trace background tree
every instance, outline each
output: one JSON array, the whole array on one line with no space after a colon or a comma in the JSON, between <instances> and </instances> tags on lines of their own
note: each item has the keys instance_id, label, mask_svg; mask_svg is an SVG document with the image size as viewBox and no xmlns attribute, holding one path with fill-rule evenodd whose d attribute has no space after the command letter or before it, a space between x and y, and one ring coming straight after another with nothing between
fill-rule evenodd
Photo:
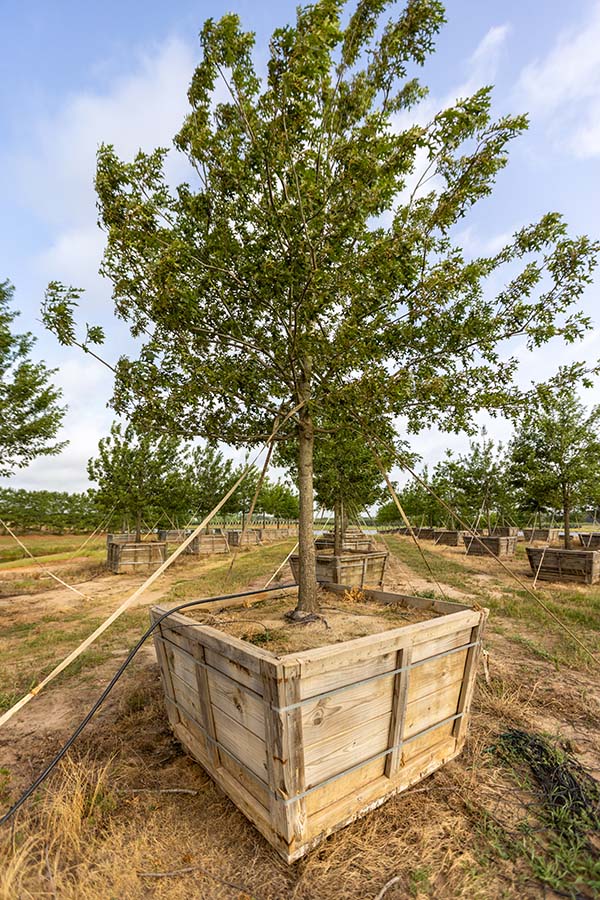
<instances>
[{"instance_id":1,"label":"background tree","mask_svg":"<svg viewBox=\"0 0 600 900\"><path fill-rule=\"evenodd\" d=\"M62 392L50 382L55 370L49 370L43 362L32 362L30 355L35 339L31 333L16 334L10 329L18 313L10 308L15 290L8 281L0 282L0 476L10 476L16 468L26 467L35 457L58 454L68 442L56 442L56 436L66 409L58 404Z\"/></svg>"},{"instance_id":2,"label":"background tree","mask_svg":"<svg viewBox=\"0 0 600 900\"><path fill-rule=\"evenodd\" d=\"M50 491L33 491L0 487L0 508L2 517L14 531L39 531L43 530L55 533L66 531L84 532L94 530L101 522L104 516L88 493L74 493Z\"/></svg>"},{"instance_id":3,"label":"background tree","mask_svg":"<svg viewBox=\"0 0 600 900\"><path fill-rule=\"evenodd\" d=\"M277 518L297 519L299 512L298 494L287 484L280 480L273 482L266 480L260 493L259 500L260 509L264 512Z\"/></svg>"},{"instance_id":4,"label":"background tree","mask_svg":"<svg viewBox=\"0 0 600 900\"><path fill-rule=\"evenodd\" d=\"M574 392L572 382L561 373L552 382L537 389L537 403L528 405L509 446L510 458L510 481L519 493L522 505L547 510L560 510L562 515L565 548L570 547L570 528L572 511L577 505L592 506L600 501L600 486L598 475L600 468L600 406L595 406L589 413Z\"/></svg>"},{"instance_id":5,"label":"background tree","mask_svg":"<svg viewBox=\"0 0 600 900\"><path fill-rule=\"evenodd\" d=\"M438 502L420 482L414 479L410 479L407 484L400 488L396 488L398 498L411 525L416 528L426 524L430 526L441 525L445 519L444 511ZM382 505L377 512L377 524L404 524L395 502L393 500ZM420 476L422 480L431 485L438 495L440 490L437 483L430 481L428 467L424 466Z\"/></svg>"},{"instance_id":6,"label":"background tree","mask_svg":"<svg viewBox=\"0 0 600 900\"><path fill-rule=\"evenodd\" d=\"M513 511L506 471L506 455L501 444L496 444L483 432L480 441L470 441L468 452L457 456L448 453L446 459L436 466L434 474L440 495L460 514L461 519L474 527L480 525L482 518L490 531L497 519L503 519Z\"/></svg>"},{"instance_id":7,"label":"background tree","mask_svg":"<svg viewBox=\"0 0 600 900\"><path fill-rule=\"evenodd\" d=\"M470 428L474 409L510 409L519 399L512 380L518 361L502 343L518 335L531 350L557 334L574 340L589 323L572 309L589 279L597 248L587 238L569 239L560 215L550 214L517 232L507 246L491 257L470 260L451 242L450 231L492 187L496 174L506 164L508 143L526 127L525 116L492 118L489 87L436 114L428 124L399 127L426 93L413 74L430 52L445 14L438 0L412 0L398 10L390 0L322 0L298 9L295 23L274 31L264 81L253 64L254 35L243 31L236 15L206 21L200 36L202 56L188 92L191 110L174 142L190 163L190 179L172 192L164 175L164 149L122 163L110 146L100 147L96 181L101 223L108 235L102 273L113 280L116 311L145 342L137 359L119 361L114 406L172 432L248 446L264 441L279 422L278 440L296 441L300 516L299 608L317 607L313 529L313 458L317 419L334 419L341 407L354 416L360 432L381 414L401 414L412 431L437 423L454 430ZM72 342L72 311L82 292L54 282L48 288L44 316L63 342ZM487 281L509 265L507 285L494 297Z\"/></svg>"},{"instance_id":8,"label":"background tree","mask_svg":"<svg viewBox=\"0 0 600 900\"><path fill-rule=\"evenodd\" d=\"M116 423L111 426L111 435L100 440L98 456L88 462L88 475L98 486L90 492L99 507L104 510L114 509L114 513L133 520L135 524L136 541L140 541L143 521L161 518L169 520L183 513L189 516L190 508L188 482L185 476L187 459L185 450L177 439L170 437L156 438L147 433L139 435L131 424L122 427Z\"/></svg>"},{"instance_id":9,"label":"background tree","mask_svg":"<svg viewBox=\"0 0 600 900\"><path fill-rule=\"evenodd\" d=\"M204 447L196 447L191 451L185 475L187 481L188 503L197 516L208 513L214 508L231 486L237 477L232 461L224 457L223 453L213 445L208 444ZM231 499L227 505L226 512L231 510Z\"/></svg>"}]
</instances>

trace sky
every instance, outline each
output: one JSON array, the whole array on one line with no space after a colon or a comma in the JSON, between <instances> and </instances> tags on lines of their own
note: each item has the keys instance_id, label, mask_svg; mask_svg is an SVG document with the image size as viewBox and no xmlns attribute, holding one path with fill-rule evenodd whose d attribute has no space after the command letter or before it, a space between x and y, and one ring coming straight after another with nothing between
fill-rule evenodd
<instances>
[{"instance_id":1,"label":"sky","mask_svg":"<svg viewBox=\"0 0 600 900\"><path fill-rule=\"evenodd\" d=\"M204 20L233 10L257 36L257 54L264 60L272 29L293 19L296 4L223 0L206 2L135 0L83 3L79 0L0 0L0 279L14 283L19 330L30 330L39 338L33 354L57 369L55 379L69 408L60 437L70 443L59 456L38 459L2 484L33 489L84 491L88 486L86 464L114 417L107 406L113 386L110 372L78 349L61 347L40 323L40 307L47 282L54 279L86 289L79 314L80 321L103 325L109 337L103 351L112 362L130 346L126 326L112 317L111 286L98 275L105 237L98 227L93 184L96 149L101 142L113 143L121 157L130 158L138 150L170 145L187 111L186 90L200 53L197 36ZM487 0L447 0L447 21L421 77L431 92L420 115L434 112L486 84L494 84L495 114L529 112L531 124L526 135L513 142L509 166L499 175L493 196L483 201L458 229L455 237L468 254L494 252L519 228L552 209L564 213L572 233L600 238L600 0L528 0ZM519 347L521 384L551 376L558 365L578 359L600 359L600 328L597 324L580 345L565 347L556 343L532 354ZM468 446L467 438L432 431L410 438L425 463L434 464L449 449L460 452ZM599 281L585 292L583 307L598 324ZM505 440L509 435L508 424L480 417L492 436ZM597 389L581 394L587 404L600 401ZM172 159L170 174L176 181L179 163Z\"/></svg>"}]
</instances>

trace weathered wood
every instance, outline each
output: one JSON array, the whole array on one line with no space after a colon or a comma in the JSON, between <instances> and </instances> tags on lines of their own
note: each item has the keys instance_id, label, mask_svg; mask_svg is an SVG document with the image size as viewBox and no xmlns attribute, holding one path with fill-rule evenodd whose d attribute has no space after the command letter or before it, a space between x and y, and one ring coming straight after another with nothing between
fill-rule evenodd
<instances>
[{"instance_id":1,"label":"weathered wood","mask_svg":"<svg viewBox=\"0 0 600 900\"><path fill-rule=\"evenodd\" d=\"M524 539L528 542L540 542L551 543L558 540L560 531L558 528L524 528L523 531Z\"/></svg>"},{"instance_id":2,"label":"weathered wood","mask_svg":"<svg viewBox=\"0 0 600 900\"><path fill-rule=\"evenodd\" d=\"M378 806L391 795L410 786L456 755L463 743L475 675L478 648L487 611L474 610L464 605L367 590L366 595L377 602L436 609L437 618L313 650L279 656L206 626L197 626L176 612L162 622L156 645L171 723L178 738L288 863L299 858L338 828ZM329 585L329 590L344 591L344 585ZM163 611L159 608L152 613L155 618Z\"/></svg>"},{"instance_id":3,"label":"weathered wood","mask_svg":"<svg viewBox=\"0 0 600 900\"><path fill-rule=\"evenodd\" d=\"M516 526L500 526L498 525L493 527L490 533L490 536L513 537L518 537L520 529Z\"/></svg>"},{"instance_id":4,"label":"weathered wood","mask_svg":"<svg viewBox=\"0 0 600 900\"><path fill-rule=\"evenodd\" d=\"M525 547L533 575L541 580L575 582L581 582L587 584L594 584L600 582L600 550L572 550L553 548L545 548Z\"/></svg>"},{"instance_id":5,"label":"weathered wood","mask_svg":"<svg viewBox=\"0 0 600 900\"><path fill-rule=\"evenodd\" d=\"M488 556L491 554L499 558L511 558L515 553L517 542L517 536L483 536L475 537L471 535L465 534L463 539L466 549L467 555L477 555Z\"/></svg>"},{"instance_id":6,"label":"weathered wood","mask_svg":"<svg viewBox=\"0 0 600 900\"><path fill-rule=\"evenodd\" d=\"M388 748L392 751L386 758L384 773L389 778L394 778L399 770L402 758L402 750L401 743L406 735L404 730L408 697L409 677L409 669L412 657L412 648L408 647L397 652L396 667L399 671L395 674L392 702L392 710L388 742Z\"/></svg>"},{"instance_id":7,"label":"weathered wood","mask_svg":"<svg viewBox=\"0 0 600 900\"><path fill-rule=\"evenodd\" d=\"M581 531L578 535L580 543L585 549L597 550L600 549L600 532L591 532L587 533Z\"/></svg>"},{"instance_id":8,"label":"weathered wood","mask_svg":"<svg viewBox=\"0 0 600 900\"><path fill-rule=\"evenodd\" d=\"M368 537L360 535L347 535L343 537L342 546L342 550L347 551L349 550L367 552L373 551L375 547L374 541ZM333 551L334 547L334 540L326 536L322 536L315 539L315 545L317 550L329 550Z\"/></svg>"},{"instance_id":9,"label":"weathered wood","mask_svg":"<svg viewBox=\"0 0 600 900\"><path fill-rule=\"evenodd\" d=\"M384 577L387 559L390 554L386 551L372 551L368 552L349 550L344 550L340 556L325 552L317 552L316 557L316 569L317 581L322 584L330 583L362 588L375 585L382 586ZM295 554L288 559L295 579L298 580L299 572L299 556Z\"/></svg>"},{"instance_id":10,"label":"weathered wood","mask_svg":"<svg viewBox=\"0 0 600 900\"><path fill-rule=\"evenodd\" d=\"M244 547L257 545L261 543L261 533L260 529L249 529L245 531L241 530L229 530L227 534L229 545L233 547Z\"/></svg>"},{"instance_id":11,"label":"weathered wood","mask_svg":"<svg viewBox=\"0 0 600 900\"><path fill-rule=\"evenodd\" d=\"M463 546L463 541L464 531L456 530L442 530L444 529L436 531L434 539L436 544L451 546Z\"/></svg>"},{"instance_id":12,"label":"weathered wood","mask_svg":"<svg viewBox=\"0 0 600 900\"><path fill-rule=\"evenodd\" d=\"M127 574L139 571L151 571L157 569L167 558L167 544L163 542L145 541L135 543L121 543L112 541L107 548L107 566L114 574Z\"/></svg>"}]
</instances>

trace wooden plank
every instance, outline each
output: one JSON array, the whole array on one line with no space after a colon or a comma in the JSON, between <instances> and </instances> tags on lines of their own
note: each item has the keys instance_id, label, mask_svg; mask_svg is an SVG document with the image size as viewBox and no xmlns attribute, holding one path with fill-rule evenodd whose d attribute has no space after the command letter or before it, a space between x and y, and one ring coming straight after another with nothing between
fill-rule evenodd
<instances>
[{"instance_id":1,"label":"wooden plank","mask_svg":"<svg viewBox=\"0 0 600 900\"><path fill-rule=\"evenodd\" d=\"M369 720L367 729L359 726L339 734L330 735L320 742L305 749L305 772L307 784L310 787L365 761L388 748L388 743L391 714L391 707L387 712L375 719Z\"/></svg>"},{"instance_id":2,"label":"wooden plank","mask_svg":"<svg viewBox=\"0 0 600 900\"><path fill-rule=\"evenodd\" d=\"M456 614L459 618L458 622L450 623L447 617L372 635L352 641L304 652L296 655L301 664L303 674L301 687L303 698L315 697L324 692L395 669L395 655L398 650L413 643L413 663L438 653L442 653L468 643L471 627L479 621L479 612L465 612ZM457 624L469 626L455 630Z\"/></svg>"},{"instance_id":3,"label":"wooden plank","mask_svg":"<svg viewBox=\"0 0 600 900\"><path fill-rule=\"evenodd\" d=\"M454 738L438 744L429 752L421 755L406 766L402 773L402 781L390 790L391 780L384 776L368 783L365 787L350 793L328 806L315 813L309 817L309 833L310 839L303 849L304 853L313 846L319 843L328 835L381 805L393 795L420 781L456 755Z\"/></svg>"},{"instance_id":4,"label":"wooden plank","mask_svg":"<svg viewBox=\"0 0 600 900\"><path fill-rule=\"evenodd\" d=\"M177 703L185 712L188 716L198 723L200 723L202 714L197 688L190 686L172 671L171 676L174 689L174 697Z\"/></svg>"},{"instance_id":5,"label":"wooden plank","mask_svg":"<svg viewBox=\"0 0 600 900\"><path fill-rule=\"evenodd\" d=\"M441 635L433 639L414 643L412 659L413 663L459 648L469 643L472 627L478 620L480 614L475 612L471 627L466 629Z\"/></svg>"},{"instance_id":6,"label":"wooden plank","mask_svg":"<svg viewBox=\"0 0 600 900\"><path fill-rule=\"evenodd\" d=\"M304 651L300 653L282 657L283 660L294 658L301 662L303 676L312 676L329 670L350 659L355 658L357 654L366 659L381 652L394 651L411 643L415 645L474 627L479 621L479 611L465 609L442 617L409 625L335 644Z\"/></svg>"},{"instance_id":7,"label":"wooden plank","mask_svg":"<svg viewBox=\"0 0 600 900\"><path fill-rule=\"evenodd\" d=\"M457 602L436 600L393 592L380 590L373 590L369 589L365 591L367 599L388 605L392 603L400 603L409 608L431 609L445 615L465 610L469 611L471 607ZM343 594L347 589L344 585L325 585L325 588L335 593Z\"/></svg>"},{"instance_id":8,"label":"wooden plank","mask_svg":"<svg viewBox=\"0 0 600 900\"><path fill-rule=\"evenodd\" d=\"M411 671L410 688L409 700L413 701L451 685L463 677L468 650L464 649L444 656L427 661L413 667Z\"/></svg>"},{"instance_id":9,"label":"wooden plank","mask_svg":"<svg viewBox=\"0 0 600 900\"><path fill-rule=\"evenodd\" d=\"M390 674L371 682L355 684L331 696L313 698L303 705L300 711L303 730L305 750L332 736L338 735L358 726L362 726L373 718L377 718L391 710L393 693L394 676Z\"/></svg>"},{"instance_id":10,"label":"wooden plank","mask_svg":"<svg viewBox=\"0 0 600 900\"><path fill-rule=\"evenodd\" d=\"M426 696L412 701L410 697L410 687L405 719L405 738L410 737L457 713L462 681L459 679L453 684Z\"/></svg>"},{"instance_id":11,"label":"wooden plank","mask_svg":"<svg viewBox=\"0 0 600 900\"><path fill-rule=\"evenodd\" d=\"M233 719L217 707L213 707L213 714L217 741L221 744L262 780L268 783L267 757L266 744L237 721Z\"/></svg>"},{"instance_id":12,"label":"wooden plank","mask_svg":"<svg viewBox=\"0 0 600 900\"><path fill-rule=\"evenodd\" d=\"M270 652L230 635L210 626L199 623L178 613L173 613L165 620L164 628L186 636L194 643L199 641L207 648L219 654L225 655L228 659L239 662L250 671L260 675L260 660L264 659L273 661L277 658ZM153 608L159 615L169 610L159 606Z\"/></svg>"},{"instance_id":13,"label":"wooden plank","mask_svg":"<svg viewBox=\"0 0 600 900\"><path fill-rule=\"evenodd\" d=\"M213 667L207 665L203 647L199 643L198 648L199 661L205 668L206 688L205 692L209 695L213 704L235 719L263 740L265 739L265 731L263 701L261 696ZM197 663L192 655L168 642L165 642L172 672L193 688L197 685Z\"/></svg>"},{"instance_id":14,"label":"wooden plank","mask_svg":"<svg viewBox=\"0 0 600 900\"><path fill-rule=\"evenodd\" d=\"M458 743L465 738L469 715L476 679L477 668L486 620L486 616L482 616L479 626L473 629L471 640L476 645L469 649L466 661L458 704L457 712L462 713L462 718L455 722L454 733Z\"/></svg>"},{"instance_id":15,"label":"wooden plank","mask_svg":"<svg viewBox=\"0 0 600 900\"><path fill-rule=\"evenodd\" d=\"M350 795L354 796L372 782L379 780L379 784L383 786L382 776L384 776L385 764L388 756L367 762L362 766L310 792L306 798L306 807L309 817L320 810L339 802ZM438 749L441 743L448 745L452 735L453 723L449 723L431 731L405 744L402 753L401 764L392 779L401 784L404 780L404 767L418 756L423 756L434 748Z\"/></svg>"},{"instance_id":16,"label":"wooden plank","mask_svg":"<svg viewBox=\"0 0 600 900\"><path fill-rule=\"evenodd\" d=\"M264 707L264 702L262 696L233 680L214 668L209 668L208 675L212 704L237 721L263 741L266 737Z\"/></svg>"},{"instance_id":17,"label":"wooden plank","mask_svg":"<svg viewBox=\"0 0 600 900\"><path fill-rule=\"evenodd\" d=\"M397 672L394 678L393 694L391 708L391 717L388 741L388 747L391 751L386 758L384 770L384 774L389 778L394 778L401 764L402 756L402 749L399 745L404 736L404 731L409 684L413 673L409 668L413 649L409 647L398 651L396 663L396 668L402 670Z\"/></svg>"},{"instance_id":18,"label":"wooden plank","mask_svg":"<svg viewBox=\"0 0 600 900\"><path fill-rule=\"evenodd\" d=\"M173 702L175 698L174 688L172 682L170 666L164 649L162 637L159 635L160 625L159 630L155 630L153 636L155 650L160 671L164 694L168 720L171 726L175 726L180 720L179 712Z\"/></svg>"},{"instance_id":19,"label":"wooden plank","mask_svg":"<svg viewBox=\"0 0 600 900\"><path fill-rule=\"evenodd\" d=\"M392 671L395 667L397 649L392 646L388 651L375 654L367 650L357 650L353 659L347 652L343 655L337 666L320 660L316 663L300 661L302 673L301 686L301 696L303 700L309 698L318 698L324 692L360 682L368 678Z\"/></svg>"},{"instance_id":20,"label":"wooden plank","mask_svg":"<svg viewBox=\"0 0 600 900\"><path fill-rule=\"evenodd\" d=\"M265 662L263 668L266 733L268 778L273 794L271 799L270 810L273 826L289 846L301 844L305 840L306 820L305 804L303 798L290 806L284 802L304 791L304 759L302 725L300 709L286 709L296 703L299 696L300 668L294 663L271 665Z\"/></svg>"},{"instance_id":21,"label":"wooden plank","mask_svg":"<svg viewBox=\"0 0 600 900\"><path fill-rule=\"evenodd\" d=\"M197 662L195 666L195 677L198 694L198 704L200 708L201 719L200 721L209 739L208 751L213 765L218 768L220 759L213 709L213 698L211 694L211 685L208 677L203 645L197 644Z\"/></svg>"}]
</instances>

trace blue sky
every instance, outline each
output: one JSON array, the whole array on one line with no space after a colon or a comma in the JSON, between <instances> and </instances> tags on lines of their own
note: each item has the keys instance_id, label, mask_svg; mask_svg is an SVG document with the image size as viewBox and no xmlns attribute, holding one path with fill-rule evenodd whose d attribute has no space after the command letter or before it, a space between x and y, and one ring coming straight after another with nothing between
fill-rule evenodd
<instances>
[{"instance_id":1,"label":"blue sky","mask_svg":"<svg viewBox=\"0 0 600 900\"><path fill-rule=\"evenodd\" d=\"M53 278L88 289L80 318L105 325L110 338L105 353L113 359L128 346L125 328L111 317L110 286L97 276L104 238L97 227L93 181L96 147L100 141L114 142L120 155L130 157L137 149L169 144L186 111L186 89L199 55L197 34L205 18L238 11L246 27L257 32L258 51L264 55L271 30L294 16L295 3L214 2L198 4L186 0L83 3L70 0L3 0L0 46L0 279L9 278L15 285L21 325L39 336L36 352L54 366L69 409L62 435L72 442L60 457L38 460L9 481L15 487L80 490L88 486L85 465L113 419L106 405L111 393L110 373L78 351L62 348L39 324L39 309L46 283ZM529 111L532 120L528 134L514 143L508 168L500 175L493 197L483 202L456 233L468 253L496 249L513 231L549 210L563 211L573 232L600 236L600 0L542 0L491 2L452 0L446 4L448 22L421 77L431 90L423 114L434 111L487 83L494 83L496 113ZM546 377L563 361L600 358L600 329L595 328L582 345L566 349L556 344L535 354L522 353L522 381ZM442 456L446 447L465 448L466 439L432 433L414 438L415 447L430 464ZM597 321L598 288L595 284L587 293L583 305ZM506 438L506 423L492 422L491 434ZM598 391L587 391L585 402L599 402Z\"/></svg>"}]
</instances>

